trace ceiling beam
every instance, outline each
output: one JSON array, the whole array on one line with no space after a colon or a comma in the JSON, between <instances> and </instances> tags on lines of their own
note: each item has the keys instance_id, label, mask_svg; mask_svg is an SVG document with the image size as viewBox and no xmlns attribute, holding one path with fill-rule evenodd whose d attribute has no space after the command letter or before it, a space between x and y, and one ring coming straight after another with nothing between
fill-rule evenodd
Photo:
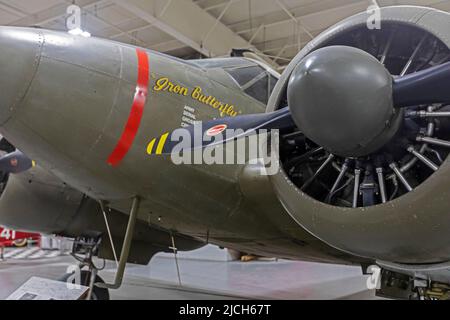
<instances>
[{"instance_id":1,"label":"ceiling beam","mask_svg":"<svg viewBox=\"0 0 450 320\"><path fill-rule=\"evenodd\" d=\"M128 33L123 30L119 27L104 19L100 17L96 14L88 10L90 9L85 7L83 11L95 20L119 32L120 33L122 33L130 39L136 42L136 44L142 46L146 47L146 43L140 39L134 36L130 33ZM71 0L64 0L67 4L68 7L71 3Z\"/></svg>"},{"instance_id":2,"label":"ceiling beam","mask_svg":"<svg viewBox=\"0 0 450 320\"><path fill-rule=\"evenodd\" d=\"M243 38L235 33L218 19L208 13L191 0L164 1L160 0L131 0L127 1L117 0L111 0L116 4L140 18L146 21L184 44L194 49L200 53L208 57L212 57L228 55L232 48L246 48L253 49L257 54L261 53ZM269 63L274 67L279 67L270 59Z\"/></svg>"},{"instance_id":3,"label":"ceiling beam","mask_svg":"<svg viewBox=\"0 0 450 320\"><path fill-rule=\"evenodd\" d=\"M169 41L152 45L149 48L156 51L165 53L173 51L180 49L187 47L186 46L182 44L177 40L171 40Z\"/></svg>"},{"instance_id":4,"label":"ceiling beam","mask_svg":"<svg viewBox=\"0 0 450 320\"><path fill-rule=\"evenodd\" d=\"M4 11L17 17L21 18L27 15L25 12L9 4L4 2L5 1L0 1L0 10Z\"/></svg>"},{"instance_id":5,"label":"ceiling beam","mask_svg":"<svg viewBox=\"0 0 450 320\"><path fill-rule=\"evenodd\" d=\"M41 26L54 21L58 19L66 17L66 12L68 5L64 0L63 2L54 6L41 11L21 18L9 24L13 26ZM109 2L109 0L78 0L77 3L81 8L87 9L95 6L96 5L101 5Z\"/></svg>"},{"instance_id":6,"label":"ceiling beam","mask_svg":"<svg viewBox=\"0 0 450 320\"><path fill-rule=\"evenodd\" d=\"M330 22L323 18L333 14L334 16L335 12L342 12L342 19L350 16L344 12L349 11L353 14L356 12L361 12L360 8L364 8L362 5L367 3L367 0L362 0L358 1L355 1L348 4L337 6L333 6L322 10L300 15L295 18L298 20L307 20L320 21L322 26L330 26ZM268 23L264 23L259 26L267 29L279 27L285 27L293 22L293 18L289 18ZM240 35L249 33L254 32L252 28L245 27L240 27L238 24L231 26L238 31L235 32ZM309 34L304 31L305 35L314 37L314 30L312 30L308 27ZM358 10L354 10L355 7Z\"/></svg>"},{"instance_id":7,"label":"ceiling beam","mask_svg":"<svg viewBox=\"0 0 450 320\"><path fill-rule=\"evenodd\" d=\"M282 0L275 0L276 4L288 15L290 19L296 23L301 29L303 29L306 34L312 39L314 39L314 37L311 33L303 24L300 20L293 15L285 5L285 4L280 1Z\"/></svg>"}]
</instances>

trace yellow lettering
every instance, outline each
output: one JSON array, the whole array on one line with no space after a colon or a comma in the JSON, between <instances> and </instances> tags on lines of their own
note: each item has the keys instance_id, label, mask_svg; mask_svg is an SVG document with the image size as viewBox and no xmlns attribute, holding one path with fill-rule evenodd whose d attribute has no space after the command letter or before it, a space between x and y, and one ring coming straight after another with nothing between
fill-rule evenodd
<instances>
[{"instance_id":1,"label":"yellow lettering","mask_svg":"<svg viewBox=\"0 0 450 320\"><path fill-rule=\"evenodd\" d=\"M167 78L162 78L158 80L157 80L156 84L154 88L154 90L159 92L160 91L164 91L167 86L169 82L169 79Z\"/></svg>"},{"instance_id":2,"label":"yellow lettering","mask_svg":"<svg viewBox=\"0 0 450 320\"><path fill-rule=\"evenodd\" d=\"M206 99L205 104L210 105L211 101L213 98L214 97L210 96Z\"/></svg>"},{"instance_id":3,"label":"yellow lettering","mask_svg":"<svg viewBox=\"0 0 450 320\"><path fill-rule=\"evenodd\" d=\"M195 100L219 111L222 117L227 116L235 117L239 114L235 110L234 106L229 104L225 104L218 100L216 97L204 94L202 88L197 86L192 90L191 97ZM165 91L179 95L188 96L190 92L188 88L172 83L168 77L164 77L157 80L153 90L158 91L156 92ZM149 145L149 153L153 151L154 146L155 142L152 141L154 145Z\"/></svg>"},{"instance_id":4,"label":"yellow lettering","mask_svg":"<svg viewBox=\"0 0 450 320\"><path fill-rule=\"evenodd\" d=\"M176 85L173 89L173 92L177 94L180 94L181 89L180 86Z\"/></svg>"},{"instance_id":5,"label":"yellow lettering","mask_svg":"<svg viewBox=\"0 0 450 320\"><path fill-rule=\"evenodd\" d=\"M176 94L186 96L190 93L189 92L188 88L172 83L167 77L165 77L157 80L155 85L153 89L158 92L163 91L165 91Z\"/></svg>"},{"instance_id":6,"label":"yellow lettering","mask_svg":"<svg viewBox=\"0 0 450 320\"><path fill-rule=\"evenodd\" d=\"M199 100L200 102L204 104L208 104L207 101L208 97L204 95L203 94Z\"/></svg>"},{"instance_id":7,"label":"yellow lettering","mask_svg":"<svg viewBox=\"0 0 450 320\"><path fill-rule=\"evenodd\" d=\"M173 93L174 88L174 84L170 82L167 84L168 88L167 88L170 93Z\"/></svg>"},{"instance_id":8,"label":"yellow lettering","mask_svg":"<svg viewBox=\"0 0 450 320\"><path fill-rule=\"evenodd\" d=\"M231 117L235 117L237 116L237 112L234 110L234 106L233 105L229 107L227 111L227 115Z\"/></svg>"},{"instance_id":9,"label":"yellow lettering","mask_svg":"<svg viewBox=\"0 0 450 320\"><path fill-rule=\"evenodd\" d=\"M219 109L219 111L223 112L223 111L227 109L229 105L227 104L224 105L223 103Z\"/></svg>"},{"instance_id":10,"label":"yellow lettering","mask_svg":"<svg viewBox=\"0 0 450 320\"><path fill-rule=\"evenodd\" d=\"M195 87L195 88L192 93L192 98L196 100L199 100L200 96L201 96L202 90L200 87Z\"/></svg>"},{"instance_id":11,"label":"yellow lettering","mask_svg":"<svg viewBox=\"0 0 450 320\"><path fill-rule=\"evenodd\" d=\"M188 95L189 91L187 88L183 87L181 87L180 94L186 96Z\"/></svg>"}]
</instances>

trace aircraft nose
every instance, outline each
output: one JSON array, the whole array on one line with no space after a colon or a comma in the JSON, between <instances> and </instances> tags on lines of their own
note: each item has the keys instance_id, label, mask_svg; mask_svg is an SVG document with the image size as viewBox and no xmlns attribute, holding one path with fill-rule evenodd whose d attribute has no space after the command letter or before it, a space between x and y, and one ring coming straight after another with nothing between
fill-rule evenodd
<instances>
[{"instance_id":1,"label":"aircraft nose","mask_svg":"<svg viewBox=\"0 0 450 320\"><path fill-rule=\"evenodd\" d=\"M5 124L20 105L29 87L36 72L39 62L41 49L44 41L42 33L38 29L7 27L0 27L0 125Z\"/></svg>"}]
</instances>

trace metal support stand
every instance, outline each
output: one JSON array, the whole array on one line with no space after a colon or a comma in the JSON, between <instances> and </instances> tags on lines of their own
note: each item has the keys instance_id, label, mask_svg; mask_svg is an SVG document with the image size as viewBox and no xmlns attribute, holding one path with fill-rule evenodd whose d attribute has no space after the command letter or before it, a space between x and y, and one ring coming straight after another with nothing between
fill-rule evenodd
<instances>
[{"instance_id":1,"label":"metal support stand","mask_svg":"<svg viewBox=\"0 0 450 320\"><path fill-rule=\"evenodd\" d=\"M115 247L112 235L110 228L106 211L106 206L104 201L100 201L100 205L103 215L108 234L109 239L112 250L116 264L117 269L119 265Z\"/></svg>"},{"instance_id":2,"label":"metal support stand","mask_svg":"<svg viewBox=\"0 0 450 320\"><path fill-rule=\"evenodd\" d=\"M140 198L136 197L133 201L127 228L123 244L121 253L118 267L114 283L108 284L96 283L95 285L100 288L111 289L118 289L121 287L125 270L129 255L133 237L136 222L140 204Z\"/></svg>"},{"instance_id":3,"label":"metal support stand","mask_svg":"<svg viewBox=\"0 0 450 320\"><path fill-rule=\"evenodd\" d=\"M94 289L94 286L96 286L95 282L98 274L98 270L97 268L93 268L91 269L89 285L89 289L87 297L87 299L85 300L90 301L92 298L93 293Z\"/></svg>"}]
</instances>

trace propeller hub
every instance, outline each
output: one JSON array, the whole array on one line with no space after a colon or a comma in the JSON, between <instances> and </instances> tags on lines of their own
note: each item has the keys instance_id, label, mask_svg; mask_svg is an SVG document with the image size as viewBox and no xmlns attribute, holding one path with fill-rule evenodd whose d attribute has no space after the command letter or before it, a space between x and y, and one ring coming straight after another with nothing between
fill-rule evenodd
<instances>
[{"instance_id":1,"label":"propeller hub","mask_svg":"<svg viewBox=\"0 0 450 320\"><path fill-rule=\"evenodd\" d=\"M378 150L390 141L400 127L402 118L401 113L394 108L393 101L393 78L383 65L369 54L356 48L340 46L333 46L320 49L310 54L298 64L291 76L288 86L288 101L294 121L299 128L309 139L336 155L344 157L357 157L366 156Z\"/></svg>"}]
</instances>

